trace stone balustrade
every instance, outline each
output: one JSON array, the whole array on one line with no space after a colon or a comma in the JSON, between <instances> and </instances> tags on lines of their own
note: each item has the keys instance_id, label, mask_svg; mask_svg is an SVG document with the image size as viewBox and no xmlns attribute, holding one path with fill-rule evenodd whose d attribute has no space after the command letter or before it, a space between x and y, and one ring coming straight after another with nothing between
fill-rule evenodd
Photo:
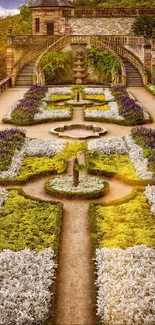
<instances>
[{"instance_id":1,"label":"stone balustrade","mask_svg":"<svg viewBox=\"0 0 155 325\"><path fill-rule=\"evenodd\" d=\"M7 88L11 87L11 76L8 76L8 77L0 81L0 93L3 93Z\"/></svg>"},{"instance_id":2,"label":"stone balustrade","mask_svg":"<svg viewBox=\"0 0 155 325\"><path fill-rule=\"evenodd\" d=\"M91 9L78 9L75 8L71 9L66 9L62 10L62 13L61 13L63 17L135 17L141 15L155 15L155 8L147 9L142 9L122 8L107 8L99 9L101 8Z\"/></svg>"}]
</instances>

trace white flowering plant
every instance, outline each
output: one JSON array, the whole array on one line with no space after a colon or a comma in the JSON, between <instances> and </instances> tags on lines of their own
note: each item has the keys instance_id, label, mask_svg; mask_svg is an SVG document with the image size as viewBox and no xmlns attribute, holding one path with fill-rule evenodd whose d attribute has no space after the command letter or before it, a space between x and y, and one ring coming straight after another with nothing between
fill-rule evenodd
<instances>
[{"instance_id":1,"label":"white flowering plant","mask_svg":"<svg viewBox=\"0 0 155 325\"><path fill-rule=\"evenodd\" d=\"M131 325L154 325L155 304L154 306L155 284L154 280L155 274L155 250L145 246L141 245L139 246L135 246L124 250L116 248L112 249L108 248L97 249L95 262L96 266L96 281L95 283L97 287L97 314L102 323L106 325L120 325L124 324Z\"/></svg>"},{"instance_id":2,"label":"white flowering plant","mask_svg":"<svg viewBox=\"0 0 155 325\"><path fill-rule=\"evenodd\" d=\"M22 251L14 252L10 250L5 250L0 253L0 272L1 276L0 283L1 281L0 290L1 301L0 308L0 324L3 325L29 325L41 323L46 320L49 316L50 309L52 308L52 293L50 290L55 278L55 271L56 265L54 261L54 252L51 248L47 248L45 251L35 252L26 249Z\"/></svg>"}]
</instances>

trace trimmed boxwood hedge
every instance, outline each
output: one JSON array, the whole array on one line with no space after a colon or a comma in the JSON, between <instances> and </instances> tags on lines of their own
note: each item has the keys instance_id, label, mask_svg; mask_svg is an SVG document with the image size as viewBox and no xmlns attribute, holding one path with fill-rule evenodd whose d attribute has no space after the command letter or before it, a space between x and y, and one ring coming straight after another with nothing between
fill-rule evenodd
<instances>
[{"instance_id":1,"label":"trimmed boxwood hedge","mask_svg":"<svg viewBox=\"0 0 155 325\"><path fill-rule=\"evenodd\" d=\"M145 188L135 189L128 195L123 198L112 201L101 203L103 202L96 202L90 203L89 208L89 219L90 223L91 237L93 252L95 252L96 248L100 248L103 247L103 241L107 240L105 246L111 248L112 248L114 244L114 240L120 244L124 247L116 247L124 249L129 247L126 247L127 242L120 241L120 238L115 238L120 234L128 236L127 228L121 228L124 226L129 227L130 237L131 242L133 240L132 244L135 245L140 244L139 241L145 245L152 247L155 243L154 237L152 231L155 231L154 223L154 219L151 214L150 207L143 193ZM120 222L120 229L117 234L117 228L110 218L113 218L115 222L119 225ZM132 232L132 228L138 230L135 233L135 239L131 237ZM103 229L98 228L97 223L99 222L99 218L101 223L103 222ZM108 227L104 224L109 222L109 236L108 233ZM138 219L139 217L139 222L134 223L135 218ZM110 207L115 211L107 209L106 213L106 207ZM105 216L102 212L102 208L105 208ZM112 235L112 229L116 229L115 230ZM141 201L137 201L138 206L136 203L136 199ZM126 208L127 213L123 212ZM110 227L113 224L112 228L110 232ZM142 215L142 210L144 211L144 215ZM109 212L109 218L107 217ZM120 221L118 220L120 216ZM130 215L132 216L130 219ZM150 235L152 232L152 236ZM138 239L141 238L142 240ZM136 240L136 242L133 241ZM128 244L131 245L131 243Z\"/></svg>"},{"instance_id":2,"label":"trimmed boxwood hedge","mask_svg":"<svg viewBox=\"0 0 155 325\"><path fill-rule=\"evenodd\" d=\"M61 198L65 197L69 199L78 199L76 198L83 199L93 199L98 198L102 196L107 194L109 190L109 186L108 182L104 182L104 187L103 189L94 191L95 192L88 193L80 192L82 193L77 193L61 191L56 190L51 187L50 183L50 179L46 181L45 185L45 189L46 193L56 197Z\"/></svg>"}]
</instances>

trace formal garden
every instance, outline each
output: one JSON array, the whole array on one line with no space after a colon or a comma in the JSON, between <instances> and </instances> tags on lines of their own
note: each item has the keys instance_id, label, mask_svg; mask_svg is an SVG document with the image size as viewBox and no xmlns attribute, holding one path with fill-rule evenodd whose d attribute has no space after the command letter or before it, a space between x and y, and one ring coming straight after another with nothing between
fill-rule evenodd
<instances>
[{"instance_id":1,"label":"formal garden","mask_svg":"<svg viewBox=\"0 0 155 325\"><path fill-rule=\"evenodd\" d=\"M57 280L60 258L60 240L63 230L64 199L71 201L81 200L80 206L85 199L89 208L89 225L91 240L92 258L94 262L94 293L96 290L96 315L98 322L105 325L121 324L150 325L154 324L153 300L154 290L153 283L154 271L153 266L155 242L155 131L149 126L139 126L154 121L147 111L127 89L121 86L109 88L81 86L68 86L47 88L47 86L34 86L23 94L16 104L12 107L3 119L3 123L9 123L11 127L0 130L0 171L1 197L0 202L1 244L0 265L2 277L2 287L1 324L52 324L57 301L56 289L58 284ZM113 137L108 134L85 141L73 140L65 136L63 140L54 135L46 139L26 137L26 130L15 126L31 126L39 123L70 120L74 122L74 110L80 106L79 114L84 121L106 122L124 126L130 126L129 135ZM44 200L26 193L21 186L32 181L36 182L46 176L43 192L51 196L51 201ZM113 179L131 186L131 192L126 196L122 195L120 199L104 201L104 197L111 192L111 183Z\"/></svg>"},{"instance_id":2,"label":"formal garden","mask_svg":"<svg viewBox=\"0 0 155 325\"><path fill-rule=\"evenodd\" d=\"M29 8L33 1L26 0L18 15L0 18L0 80L7 77L7 70L14 62L12 80L17 81L20 68L26 67L26 82L32 69L26 65L32 64L33 76L31 86L23 86L23 77L18 77L22 87L0 88L5 93L0 94L1 117L0 126L0 298L0 325L155 325L155 182L155 62L146 83L146 75L151 68L144 69L146 58L149 65L155 44L155 17L149 12L154 12L155 4L153 0L123 0L119 1L73 0L74 9L62 1L59 10L55 5L48 12L44 1L39 1L39 6ZM86 23L81 23L86 30L82 35L77 35L78 21L83 18ZM110 34L104 29L107 17L111 31L117 26L118 30ZM99 35L91 30L91 17L99 29ZM43 12L39 21L36 14L41 3ZM25 55L24 61L20 57L22 50ZM52 28L52 35L48 34L48 28ZM102 21L103 33L101 31L100 20ZM33 51L39 54L33 57Z\"/></svg>"}]
</instances>

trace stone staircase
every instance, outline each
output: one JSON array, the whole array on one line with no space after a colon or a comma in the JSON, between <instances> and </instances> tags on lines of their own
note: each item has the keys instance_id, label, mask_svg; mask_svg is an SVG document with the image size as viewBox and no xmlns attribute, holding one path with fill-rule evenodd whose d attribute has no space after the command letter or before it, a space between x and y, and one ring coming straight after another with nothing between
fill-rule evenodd
<instances>
[{"instance_id":1,"label":"stone staircase","mask_svg":"<svg viewBox=\"0 0 155 325\"><path fill-rule=\"evenodd\" d=\"M35 62L36 61L31 61L25 65L20 71L16 79L16 83L15 85L19 87L28 87L32 86L33 82L33 70Z\"/></svg>"},{"instance_id":2,"label":"stone staircase","mask_svg":"<svg viewBox=\"0 0 155 325\"><path fill-rule=\"evenodd\" d=\"M126 59L122 58L122 60L125 66L126 74L127 77L126 82L126 86L129 87L143 87L143 82L140 72L136 69L134 65L133 65Z\"/></svg>"}]
</instances>

